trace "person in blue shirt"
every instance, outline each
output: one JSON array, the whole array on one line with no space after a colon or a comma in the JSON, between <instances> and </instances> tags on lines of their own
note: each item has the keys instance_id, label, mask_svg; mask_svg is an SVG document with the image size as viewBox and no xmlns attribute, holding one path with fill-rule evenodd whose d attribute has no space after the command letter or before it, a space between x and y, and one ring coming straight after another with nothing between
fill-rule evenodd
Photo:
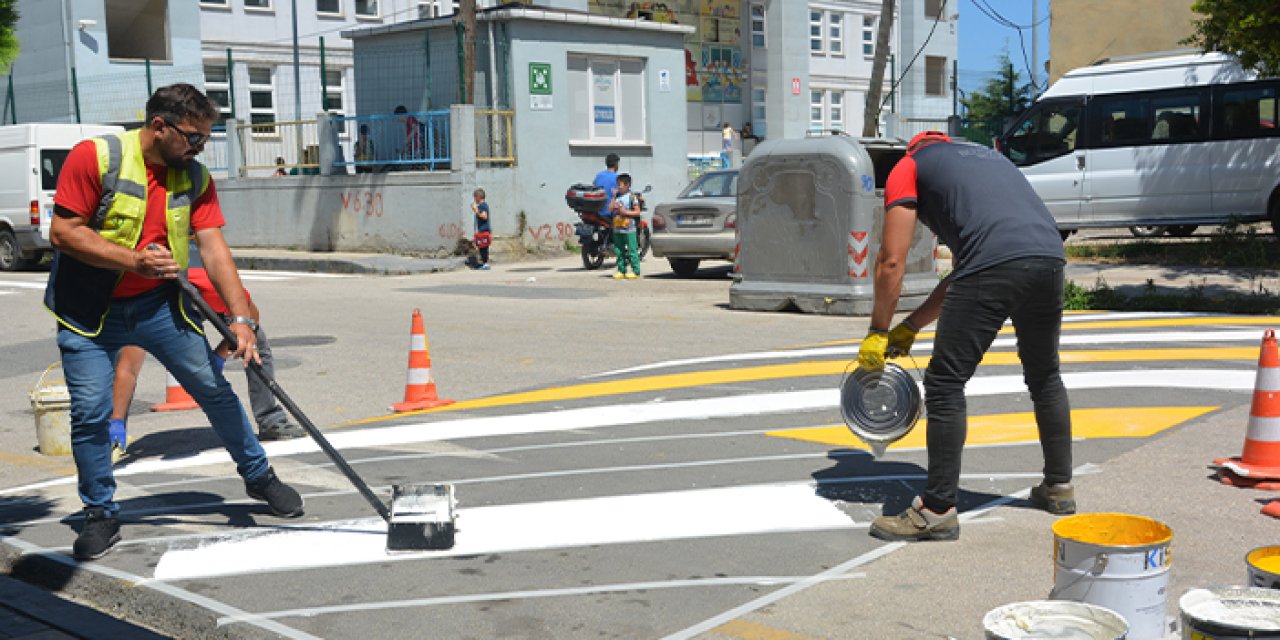
<instances>
[{"instance_id":1,"label":"person in blue shirt","mask_svg":"<svg viewBox=\"0 0 1280 640\"><path fill-rule=\"evenodd\" d=\"M478 187L473 193L473 201L471 208L474 215L475 234L474 243L478 251L478 263L475 268L481 270L490 270L489 261L489 249L491 242L490 210L486 200L486 191Z\"/></svg>"},{"instance_id":2,"label":"person in blue shirt","mask_svg":"<svg viewBox=\"0 0 1280 640\"><path fill-rule=\"evenodd\" d=\"M620 158L616 153L609 153L605 160L606 168L598 173L593 180L593 185L603 188L607 192L608 200L599 215L607 221L613 217L612 205L617 194L617 181Z\"/></svg>"}]
</instances>

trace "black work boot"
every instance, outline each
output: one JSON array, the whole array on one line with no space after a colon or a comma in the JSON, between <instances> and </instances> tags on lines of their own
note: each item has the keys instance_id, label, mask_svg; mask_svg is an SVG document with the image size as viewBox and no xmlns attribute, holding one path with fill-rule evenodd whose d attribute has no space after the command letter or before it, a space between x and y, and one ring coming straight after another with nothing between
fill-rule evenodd
<instances>
[{"instance_id":1,"label":"black work boot","mask_svg":"<svg viewBox=\"0 0 1280 640\"><path fill-rule=\"evenodd\" d=\"M101 507L89 507L84 510L84 524L73 546L73 556L80 560L92 560L100 558L107 554L114 545L120 541L119 529L120 527L118 518L106 515L106 510Z\"/></svg>"},{"instance_id":2,"label":"black work boot","mask_svg":"<svg viewBox=\"0 0 1280 640\"><path fill-rule=\"evenodd\" d=\"M293 518L303 515L303 500L298 492L281 481L271 467L260 477L251 482L246 481L246 491L248 496L254 499L267 502L273 513L280 517Z\"/></svg>"},{"instance_id":3,"label":"black work boot","mask_svg":"<svg viewBox=\"0 0 1280 640\"><path fill-rule=\"evenodd\" d=\"M1030 489L1029 501L1034 506L1055 515L1068 515L1076 513L1076 505L1073 486L1069 483L1055 484L1042 483Z\"/></svg>"},{"instance_id":4,"label":"black work boot","mask_svg":"<svg viewBox=\"0 0 1280 640\"><path fill-rule=\"evenodd\" d=\"M280 422L264 426L259 425L258 436L260 441L271 441L284 440L304 437L308 435L306 431L300 426L289 421L285 420Z\"/></svg>"}]
</instances>

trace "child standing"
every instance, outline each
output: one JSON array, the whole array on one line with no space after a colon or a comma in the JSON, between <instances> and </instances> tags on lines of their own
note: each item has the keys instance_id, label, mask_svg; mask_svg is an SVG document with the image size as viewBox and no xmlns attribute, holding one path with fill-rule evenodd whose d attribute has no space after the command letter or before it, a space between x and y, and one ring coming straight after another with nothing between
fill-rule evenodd
<instances>
[{"instance_id":1,"label":"child standing","mask_svg":"<svg viewBox=\"0 0 1280 640\"><path fill-rule=\"evenodd\" d=\"M617 178L617 193L613 205L613 238L618 272L614 275L614 279L635 279L640 277L640 270L637 239L637 227L641 215L638 201L634 193L630 191L632 180L629 174L619 174ZM627 273L628 262L633 273Z\"/></svg>"},{"instance_id":2,"label":"child standing","mask_svg":"<svg viewBox=\"0 0 1280 640\"><path fill-rule=\"evenodd\" d=\"M486 192L480 187L473 192L474 202L470 205L475 217L474 221L475 231L474 242L479 254L479 264L476 268L480 270L490 270L489 261L489 249L491 242L490 210L486 200Z\"/></svg>"}]
</instances>

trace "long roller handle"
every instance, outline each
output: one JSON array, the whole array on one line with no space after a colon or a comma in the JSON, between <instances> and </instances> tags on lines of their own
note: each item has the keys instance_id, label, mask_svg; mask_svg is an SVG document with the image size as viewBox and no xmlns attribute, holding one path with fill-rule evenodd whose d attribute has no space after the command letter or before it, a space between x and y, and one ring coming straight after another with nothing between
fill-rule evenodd
<instances>
[{"instance_id":1,"label":"long roller handle","mask_svg":"<svg viewBox=\"0 0 1280 640\"><path fill-rule=\"evenodd\" d=\"M354 470L314 424L307 417L278 384L262 369L261 365L250 359L246 359L250 373L266 384L272 393L297 420L312 438L384 520L390 523L391 513L388 507L376 496L368 485ZM184 295L188 297L200 312L230 344L233 350L237 348L238 342L234 334L223 320L207 303L194 285L192 285L184 273L179 275L178 281Z\"/></svg>"}]
</instances>

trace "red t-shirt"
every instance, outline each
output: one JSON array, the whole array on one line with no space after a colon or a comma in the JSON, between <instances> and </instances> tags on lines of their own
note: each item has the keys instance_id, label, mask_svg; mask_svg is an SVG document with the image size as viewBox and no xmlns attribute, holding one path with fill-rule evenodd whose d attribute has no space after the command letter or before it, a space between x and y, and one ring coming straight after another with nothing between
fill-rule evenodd
<instances>
[{"instance_id":1,"label":"red t-shirt","mask_svg":"<svg viewBox=\"0 0 1280 640\"><path fill-rule=\"evenodd\" d=\"M231 315L228 309L210 280L205 269L201 267L192 267L187 272L188 279L198 290L203 298L215 312L225 315ZM243 289L247 301L251 300L248 290Z\"/></svg>"},{"instance_id":2,"label":"red t-shirt","mask_svg":"<svg viewBox=\"0 0 1280 640\"><path fill-rule=\"evenodd\" d=\"M102 189L95 144L89 139L76 145L69 154L60 173L54 199L54 203L87 219L97 210ZM135 249L154 243L168 248L166 217L167 213L166 205L169 196L165 182L168 167L147 163L147 207L141 235ZM211 180L207 189L195 202L191 209L191 226L196 230L221 227L226 224ZM126 272L113 293L113 298L131 297L150 291L164 282L160 279L145 278L133 272Z\"/></svg>"}]
</instances>

